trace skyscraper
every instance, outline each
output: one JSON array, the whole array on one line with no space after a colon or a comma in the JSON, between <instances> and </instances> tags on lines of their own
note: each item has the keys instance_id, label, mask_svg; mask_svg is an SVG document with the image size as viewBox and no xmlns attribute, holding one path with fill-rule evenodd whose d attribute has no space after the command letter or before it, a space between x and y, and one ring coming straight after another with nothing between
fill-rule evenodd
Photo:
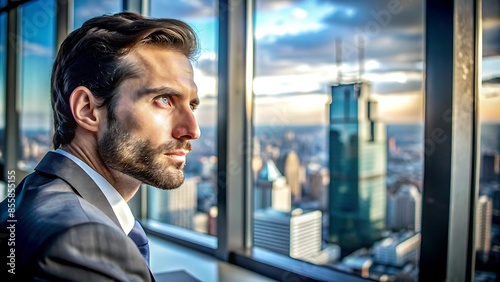
<instances>
[{"instance_id":1,"label":"skyscraper","mask_svg":"<svg viewBox=\"0 0 500 282\"><path fill-rule=\"evenodd\" d=\"M381 232L385 229L386 209L386 167L387 159L385 126L377 120L377 103L369 98L369 85L365 83L352 83L332 86L332 98L330 108L329 145L330 175L329 198L329 241L340 246L344 255L363 247L371 246L375 241L381 238Z\"/></svg>"},{"instance_id":2,"label":"skyscraper","mask_svg":"<svg viewBox=\"0 0 500 282\"><path fill-rule=\"evenodd\" d=\"M477 207L476 216L475 239L475 244L478 258L484 262L488 260L489 253L491 246L491 229L492 207L492 200L486 195L481 195L478 200Z\"/></svg>"}]
</instances>

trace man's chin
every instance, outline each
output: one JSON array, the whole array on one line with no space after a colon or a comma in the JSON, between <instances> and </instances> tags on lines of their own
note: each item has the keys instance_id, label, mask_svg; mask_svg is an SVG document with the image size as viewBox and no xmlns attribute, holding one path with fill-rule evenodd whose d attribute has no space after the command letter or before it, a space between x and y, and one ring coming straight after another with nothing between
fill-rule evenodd
<instances>
[{"instance_id":1,"label":"man's chin","mask_svg":"<svg viewBox=\"0 0 500 282\"><path fill-rule=\"evenodd\" d=\"M147 179L143 180L143 182L151 186L164 190L172 190L178 188L184 183L185 179L184 173L181 170L179 173L173 174L169 173L170 177L162 179Z\"/></svg>"}]
</instances>

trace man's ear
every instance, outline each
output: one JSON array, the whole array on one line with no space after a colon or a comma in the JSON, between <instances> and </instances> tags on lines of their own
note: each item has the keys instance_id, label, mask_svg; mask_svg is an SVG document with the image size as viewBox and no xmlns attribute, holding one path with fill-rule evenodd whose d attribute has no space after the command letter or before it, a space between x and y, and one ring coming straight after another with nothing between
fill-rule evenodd
<instances>
[{"instance_id":1,"label":"man's ear","mask_svg":"<svg viewBox=\"0 0 500 282\"><path fill-rule=\"evenodd\" d=\"M75 88L70 97L69 101L71 110L76 122L83 128L92 132L97 132L99 127L100 119L100 112L99 112L93 95L91 91L87 88L83 86L78 86L80 87Z\"/></svg>"}]
</instances>

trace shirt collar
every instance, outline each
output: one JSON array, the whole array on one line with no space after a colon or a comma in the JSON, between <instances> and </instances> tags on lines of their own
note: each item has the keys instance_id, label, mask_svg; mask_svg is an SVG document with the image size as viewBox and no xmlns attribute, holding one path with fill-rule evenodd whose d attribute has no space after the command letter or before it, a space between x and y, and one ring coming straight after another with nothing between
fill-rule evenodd
<instances>
[{"instance_id":1,"label":"shirt collar","mask_svg":"<svg viewBox=\"0 0 500 282\"><path fill-rule=\"evenodd\" d=\"M109 182L102 176L81 160L75 156L61 149L56 149L55 152L67 157L73 161L85 171L92 179L100 189L110 204L125 234L129 234L133 227L135 223L135 219L127 203L123 198Z\"/></svg>"}]
</instances>

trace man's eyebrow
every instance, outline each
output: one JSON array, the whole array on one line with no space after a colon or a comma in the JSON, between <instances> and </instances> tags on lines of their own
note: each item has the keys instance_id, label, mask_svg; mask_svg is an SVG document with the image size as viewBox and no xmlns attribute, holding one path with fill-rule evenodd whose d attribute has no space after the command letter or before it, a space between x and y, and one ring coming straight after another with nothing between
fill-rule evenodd
<instances>
[{"instance_id":1,"label":"man's eyebrow","mask_svg":"<svg viewBox=\"0 0 500 282\"><path fill-rule=\"evenodd\" d=\"M168 87L143 87L137 91L137 96L140 97L145 95L156 94L165 94L177 96L181 96L182 94L178 91L172 88Z\"/></svg>"}]
</instances>

